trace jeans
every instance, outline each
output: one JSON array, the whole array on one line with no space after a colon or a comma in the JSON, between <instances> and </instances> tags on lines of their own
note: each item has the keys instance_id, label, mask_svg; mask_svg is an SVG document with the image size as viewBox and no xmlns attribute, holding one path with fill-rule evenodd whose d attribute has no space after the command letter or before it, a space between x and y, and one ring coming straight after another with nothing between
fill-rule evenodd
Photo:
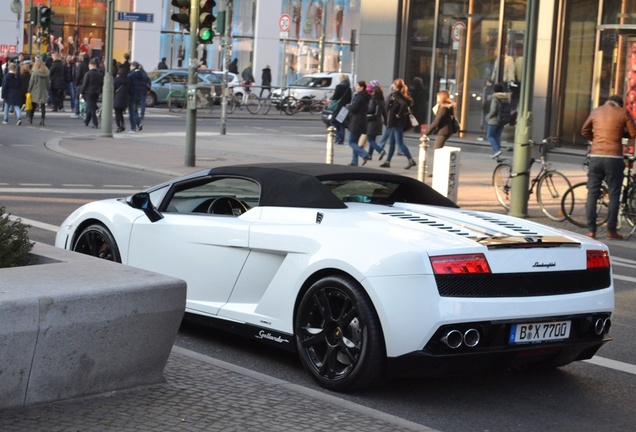
<instances>
[{"instance_id":1,"label":"jeans","mask_svg":"<svg viewBox=\"0 0 636 432\"><path fill-rule=\"evenodd\" d=\"M5 101L4 106L4 121L8 122L9 116L9 112L10 108L14 108L16 115L18 120L21 120L22 116L21 111L21 107L18 105L11 105L11 106L7 103Z\"/></svg>"},{"instance_id":2,"label":"jeans","mask_svg":"<svg viewBox=\"0 0 636 432\"><path fill-rule=\"evenodd\" d=\"M600 189L604 179L606 182L609 195L608 218L608 223L607 227L608 231L616 231L617 225L621 191L623 178L623 171L625 166L622 157L591 157L588 168L588 179L587 181L588 193L586 204L586 217L589 232L596 233L597 226L596 221L597 214L596 209L597 201L600 196Z\"/></svg>"},{"instance_id":3,"label":"jeans","mask_svg":"<svg viewBox=\"0 0 636 432\"><path fill-rule=\"evenodd\" d=\"M493 153L495 153L501 150L501 138L504 127L504 125L488 125L487 134L487 138L490 143Z\"/></svg>"},{"instance_id":4,"label":"jeans","mask_svg":"<svg viewBox=\"0 0 636 432\"><path fill-rule=\"evenodd\" d=\"M144 119L145 118L146 102L146 98L145 96L141 99L140 104L140 121Z\"/></svg>"},{"instance_id":5,"label":"jeans","mask_svg":"<svg viewBox=\"0 0 636 432\"><path fill-rule=\"evenodd\" d=\"M368 135L367 138L369 145L369 155L372 155L374 150L381 154L384 150L381 146L377 144L375 135Z\"/></svg>"},{"instance_id":6,"label":"jeans","mask_svg":"<svg viewBox=\"0 0 636 432\"><path fill-rule=\"evenodd\" d=\"M79 97L80 99L79 86L74 85L73 88L74 88L75 104L74 103L75 109L75 114L79 116L80 114L80 102Z\"/></svg>"},{"instance_id":7,"label":"jeans","mask_svg":"<svg viewBox=\"0 0 636 432\"><path fill-rule=\"evenodd\" d=\"M408 159L413 159L409 151L404 142L403 137L403 133L404 131L402 127L389 128L392 129L393 142L390 140L390 146L387 158L387 162L390 162L392 158L395 151L395 144L396 142L398 147L401 151Z\"/></svg>"},{"instance_id":8,"label":"jeans","mask_svg":"<svg viewBox=\"0 0 636 432\"><path fill-rule=\"evenodd\" d=\"M140 119L139 115L138 110L140 103L140 101L136 101L130 100L128 106L129 112L130 130L135 131L140 123Z\"/></svg>"},{"instance_id":9,"label":"jeans","mask_svg":"<svg viewBox=\"0 0 636 432\"><path fill-rule=\"evenodd\" d=\"M69 96L70 100L71 110L75 110L76 103L75 102L75 91L74 84L71 82L67 82L66 85L66 91ZM62 108L64 103L62 99Z\"/></svg>"},{"instance_id":10,"label":"jeans","mask_svg":"<svg viewBox=\"0 0 636 432\"><path fill-rule=\"evenodd\" d=\"M352 150L352 158L351 165L358 166L358 157L365 158L370 154L358 145L361 134L357 134L355 133L349 132L349 139L348 143Z\"/></svg>"},{"instance_id":11,"label":"jeans","mask_svg":"<svg viewBox=\"0 0 636 432\"><path fill-rule=\"evenodd\" d=\"M330 121L332 126L336 128L335 135L334 140L335 138L335 143L340 144L344 143L345 133L345 128L344 124L340 123L335 120L335 115L333 115L333 117Z\"/></svg>"}]
</instances>

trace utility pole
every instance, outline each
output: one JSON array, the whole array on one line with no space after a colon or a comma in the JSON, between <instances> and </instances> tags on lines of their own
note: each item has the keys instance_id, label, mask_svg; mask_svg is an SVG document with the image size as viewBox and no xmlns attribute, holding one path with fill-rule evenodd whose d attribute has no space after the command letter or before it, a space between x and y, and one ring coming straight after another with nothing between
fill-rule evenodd
<instances>
[{"instance_id":1,"label":"utility pole","mask_svg":"<svg viewBox=\"0 0 636 432\"><path fill-rule=\"evenodd\" d=\"M107 6L106 25L106 42L105 65L105 73L102 92L102 119L101 136L106 137L112 137L112 126L113 104L113 79L112 68L114 32L114 0L108 0Z\"/></svg>"},{"instance_id":2,"label":"utility pole","mask_svg":"<svg viewBox=\"0 0 636 432\"><path fill-rule=\"evenodd\" d=\"M512 170L513 175L511 186L511 203L509 215L524 218L528 216L529 178L530 173L529 164L533 149L528 144L532 129L532 96L534 85L534 68L536 55L539 0L528 0L526 16L526 31L524 39L523 77L521 84L518 117L515 133L513 165Z\"/></svg>"},{"instance_id":3,"label":"utility pole","mask_svg":"<svg viewBox=\"0 0 636 432\"><path fill-rule=\"evenodd\" d=\"M221 125L220 134L225 136L227 127L227 111L228 97L230 97L231 93L228 87L228 70L231 60L230 58L232 53L231 46L231 28L232 24L233 2L232 0L227 0L226 9L223 13L224 32L223 39L223 91L221 109Z\"/></svg>"},{"instance_id":4,"label":"utility pole","mask_svg":"<svg viewBox=\"0 0 636 432\"><path fill-rule=\"evenodd\" d=\"M197 115L196 104L196 80L197 58L198 29L199 19L199 1L191 1L190 6L190 30L189 35L190 39L189 50L189 66L187 99L186 136L185 159L185 166L194 167L196 158L195 150L196 144L196 119Z\"/></svg>"}]
</instances>

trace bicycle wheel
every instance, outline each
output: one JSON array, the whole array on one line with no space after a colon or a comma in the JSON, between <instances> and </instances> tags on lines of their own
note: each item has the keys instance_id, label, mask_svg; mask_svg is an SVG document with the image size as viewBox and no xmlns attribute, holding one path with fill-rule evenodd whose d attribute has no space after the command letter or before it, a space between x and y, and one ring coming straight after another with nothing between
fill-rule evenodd
<instances>
[{"instance_id":1,"label":"bicycle wheel","mask_svg":"<svg viewBox=\"0 0 636 432\"><path fill-rule=\"evenodd\" d=\"M252 114L257 114L260 108L260 103L258 97L253 93L249 93L246 98L245 105L248 111Z\"/></svg>"},{"instance_id":2,"label":"bicycle wheel","mask_svg":"<svg viewBox=\"0 0 636 432\"><path fill-rule=\"evenodd\" d=\"M272 104L271 97L269 96L266 98L262 99L261 104L261 110L260 110L262 114L268 114L272 106Z\"/></svg>"},{"instance_id":3,"label":"bicycle wheel","mask_svg":"<svg viewBox=\"0 0 636 432\"><path fill-rule=\"evenodd\" d=\"M240 103L235 96L232 95L227 98L227 106L226 108L228 113L231 114L234 112L238 104Z\"/></svg>"},{"instance_id":4,"label":"bicycle wheel","mask_svg":"<svg viewBox=\"0 0 636 432\"><path fill-rule=\"evenodd\" d=\"M292 96L288 96L283 100L282 104L284 112L288 115L293 115L298 111L299 105L297 99Z\"/></svg>"},{"instance_id":5,"label":"bicycle wheel","mask_svg":"<svg viewBox=\"0 0 636 432\"><path fill-rule=\"evenodd\" d=\"M321 101L312 101L309 107L309 112L312 114L321 114L324 109L324 101L320 100Z\"/></svg>"},{"instance_id":6,"label":"bicycle wheel","mask_svg":"<svg viewBox=\"0 0 636 432\"><path fill-rule=\"evenodd\" d=\"M186 100L185 93L180 91L176 91L169 94L167 99L168 101L168 107L170 112L179 113L184 109Z\"/></svg>"},{"instance_id":7,"label":"bicycle wheel","mask_svg":"<svg viewBox=\"0 0 636 432\"><path fill-rule=\"evenodd\" d=\"M564 194L571 186L569 180L560 172L554 170L552 171L546 171L540 178L538 183L537 200L542 211L549 219L556 221L561 221L565 220L561 206L562 199Z\"/></svg>"},{"instance_id":8,"label":"bicycle wheel","mask_svg":"<svg viewBox=\"0 0 636 432\"><path fill-rule=\"evenodd\" d=\"M508 211L510 207L510 193L512 173L512 167L510 162L505 161L498 164L493 173L492 182L493 188L494 186L496 196L500 204Z\"/></svg>"},{"instance_id":9,"label":"bicycle wheel","mask_svg":"<svg viewBox=\"0 0 636 432\"><path fill-rule=\"evenodd\" d=\"M588 191L586 182L582 182L576 184L567 190L563 195L561 203L562 212L566 220L579 227L583 228L587 227L586 209L586 204ZM607 223L609 198L607 190L603 185L601 188L601 194L598 200L596 209L597 211L597 227Z\"/></svg>"},{"instance_id":10,"label":"bicycle wheel","mask_svg":"<svg viewBox=\"0 0 636 432\"><path fill-rule=\"evenodd\" d=\"M621 209L621 216L630 226L634 227L636 224L636 184L632 182L629 186L624 193L625 193L625 197L624 202Z\"/></svg>"}]
</instances>

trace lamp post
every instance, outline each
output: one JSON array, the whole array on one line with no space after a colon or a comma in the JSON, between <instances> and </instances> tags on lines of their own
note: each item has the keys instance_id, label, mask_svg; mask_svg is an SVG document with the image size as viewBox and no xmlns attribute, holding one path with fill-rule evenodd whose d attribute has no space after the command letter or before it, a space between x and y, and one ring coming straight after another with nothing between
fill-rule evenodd
<instances>
[{"instance_id":1,"label":"lamp post","mask_svg":"<svg viewBox=\"0 0 636 432\"><path fill-rule=\"evenodd\" d=\"M186 134L185 159L184 157L185 166L194 167L196 158L195 152L196 142L196 118L197 114L196 105L196 83L198 28L199 6L199 1L192 1L190 7L190 23L189 64L187 101Z\"/></svg>"},{"instance_id":2,"label":"lamp post","mask_svg":"<svg viewBox=\"0 0 636 432\"><path fill-rule=\"evenodd\" d=\"M101 136L106 137L112 137L113 96L113 77L112 72L114 20L114 0L108 0L107 6L106 23L106 38L105 73L102 92L102 113Z\"/></svg>"}]
</instances>

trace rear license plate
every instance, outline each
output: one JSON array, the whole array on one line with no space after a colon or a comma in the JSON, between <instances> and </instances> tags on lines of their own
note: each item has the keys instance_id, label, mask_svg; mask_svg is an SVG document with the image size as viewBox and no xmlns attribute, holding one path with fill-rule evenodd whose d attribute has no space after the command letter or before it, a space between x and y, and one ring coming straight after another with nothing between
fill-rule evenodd
<instances>
[{"instance_id":1,"label":"rear license plate","mask_svg":"<svg viewBox=\"0 0 636 432\"><path fill-rule=\"evenodd\" d=\"M569 337L571 324L571 321L563 321L559 322L533 323L514 324L511 328L509 338L509 343L514 344L533 343L565 339Z\"/></svg>"}]
</instances>

